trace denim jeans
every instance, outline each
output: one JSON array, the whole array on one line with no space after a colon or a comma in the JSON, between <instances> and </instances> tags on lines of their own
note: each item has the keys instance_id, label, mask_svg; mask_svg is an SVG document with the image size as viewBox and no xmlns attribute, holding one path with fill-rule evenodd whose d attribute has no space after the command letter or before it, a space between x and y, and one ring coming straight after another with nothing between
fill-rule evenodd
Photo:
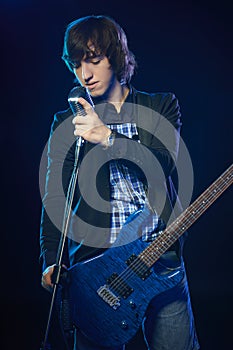
<instances>
[{"instance_id":1,"label":"denim jeans","mask_svg":"<svg viewBox=\"0 0 233 350\"><path fill-rule=\"evenodd\" d=\"M196 333L188 286L187 282L185 277L181 284L170 290L165 293L163 293L153 299L149 306L142 326L145 342L149 350L198 350L199 346Z\"/></svg>"},{"instance_id":2,"label":"denim jeans","mask_svg":"<svg viewBox=\"0 0 233 350\"><path fill-rule=\"evenodd\" d=\"M193 315L186 276L181 283L175 287L153 298L148 307L142 326L146 347L147 345L148 350L198 350L199 346L196 334ZM128 346L114 347L102 347L94 344L79 331L77 333L74 350L126 350Z\"/></svg>"}]
</instances>

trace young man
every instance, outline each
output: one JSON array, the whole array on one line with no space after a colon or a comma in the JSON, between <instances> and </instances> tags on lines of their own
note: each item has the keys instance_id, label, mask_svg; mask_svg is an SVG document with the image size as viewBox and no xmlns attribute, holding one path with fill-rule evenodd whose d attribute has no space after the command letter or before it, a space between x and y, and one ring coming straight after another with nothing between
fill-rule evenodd
<instances>
[{"instance_id":1,"label":"young man","mask_svg":"<svg viewBox=\"0 0 233 350\"><path fill-rule=\"evenodd\" d=\"M127 219L143 208L148 204L153 214L142 225L138 233L145 242L152 242L164 228L174 214L173 209L177 199L171 179L171 174L175 167L179 144L180 120L180 111L177 99L172 93L147 93L138 91L130 85L131 78L134 72L136 64L133 54L129 51L125 34L121 27L111 18L104 16L87 16L69 24L65 34L63 59L79 84L87 89L93 100L95 108L82 96L78 100L87 114L73 116L70 109L56 114L52 126L49 142L47 183L43 204L41 227L41 254L43 261L42 286L50 291L53 286L51 280L61 234L62 221L64 210L64 197L58 189L60 186L67 193L75 161L75 145L77 136L83 140L77 160L79 169L78 180L72 205L73 210L72 221L68 235L63 260L65 265L70 266L98 255L115 242L122 227L127 227ZM182 238L170 246L161 258L165 272L170 271L182 270L183 278L178 284L152 298L146 311L142 326L147 347L152 350L195 350L199 348L196 336L188 288L182 256ZM82 329L77 329L75 350L123 349L125 345L104 347L87 337Z\"/></svg>"}]
</instances>

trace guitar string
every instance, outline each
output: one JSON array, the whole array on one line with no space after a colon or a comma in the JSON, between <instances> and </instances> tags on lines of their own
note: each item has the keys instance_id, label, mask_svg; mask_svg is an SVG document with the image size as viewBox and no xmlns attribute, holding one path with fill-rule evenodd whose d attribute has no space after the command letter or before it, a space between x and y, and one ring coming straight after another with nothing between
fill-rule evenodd
<instances>
[{"instance_id":1,"label":"guitar string","mask_svg":"<svg viewBox=\"0 0 233 350\"><path fill-rule=\"evenodd\" d=\"M173 230L178 230L183 233L187 229L187 225L189 228L195 220L212 204L212 202L215 198L216 197L220 196L223 191L219 186L224 185L222 186L226 188L229 187L230 183L225 181L225 184L223 181L222 184L218 184L218 187L215 182L213 186L207 191L207 190L198 198L198 202L201 202L202 208L199 203L198 205L194 202L190 207L186 209L186 211L182 213L178 219L173 223L174 225ZM150 251L152 247L152 244L149 248L148 246L148 251ZM183 219L183 225L179 228L180 224L181 223ZM148 259L149 257L149 263L151 259L150 255L149 253ZM186 214L189 213L188 217L185 218ZM199 214L197 218L195 214ZM178 233L177 238L181 235L179 234ZM169 237L169 232L167 232L168 234L168 239ZM206 198L208 194L209 198ZM197 213L197 208L199 208L199 209ZM166 241L169 242L169 239ZM227 175L229 174L224 174ZM212 201L209 200L211 199ZM193 215L190 214L192 213ZM170 242L169 245L170 247Z\"/></svg>"},{"instance_id":2,"label":"guitar string","mask_svg":"<svg viewBox=\"0 0 233 350\"><path fill-rule=\"evenodd\" d=\"M216 186L216 183L214 183L214 189L213 186L207 191L207 189L198 199L198 201L201 201L204 194L208 194L209 198L208 199L206 195L205 199L205 203L210 201L208 200L211 199L213 200L217 195L219 196L222 192L224 190L219 187L223 185L223 189L225 186L225 188L229 187L230 184L227 182L221 182L220 186ZM143 264L142 268L143 266L144 268L144 262L140 260L136 262L136 264L133 263L128 266L126 270L125 270L121 273L121 277L127 278L132 274L134 273L131 268L132 266L137 267L135 266L140 267L140 264ZM188 222L192 222L196 220L196 219L195 215L192 215L194 220L191 221L186 219L183 224L182 227ZM177 225L179 225L180 220L177 221L179 222L175 221L173 227L174 225L173 230L175 230ZM202 212L206 210L206 206L201 206L199 212L199 214L201 209ZM114 286L117 282L117 278L110 284L110 286ZM145 249L145 250L149 250L152 248L152 244L156 242L154 241L150 246ZM118 285L118 287L121 283L124 289L124 284L122 284L120 279L119 278L120 282ZM195 207L196 206L192 206L192 212ZM164 244L162 248L162 253L164 250ZM131 274L128 274L128 277L126 272L131 272ZM220 179L219 177L218 181L219 183L222 178ZM184 230L179 229L178 232L179 232ZM215 192L210 190L215 190ZM178 235L177 239L180 236ZM192 204L196 204L195 202ZM126 271L129 270L130 268L130 271Z\"/></svg>"},{"instance_id":3,"label":"guitar string","mask_svg":"<svg viewBox=\"0 0 233 350\"><path fill-rule=\"evenodd\" d=\"M136 264L133 263L128 266L113 282L109 284L110 287L114 289L114 287L117 287L118 292L122 293L127 290L126 282L128 278L134 274L136 273L132 270L132 266L134 266L134 270L136 267L140 273L140 269L142 269L142 273L145 265L144 261L140 260L136 262ZM161 251L161 246L158 248L157 253L159 253L158 259L162 254L160 254L167 250L164 248L164 244ZM152 243L150 246L145 249L152 248ZM204 208L201 209L205 212ZM121 280L124 278L124 281ZM181 231L180 229L178 232ZM148 262L151 263L151 261ZM182 232L183 234L183 229Z\"/></svg>"},{"instance_id":4,"label":"guitar string","mask_svg":"<svg viewBox=\"0 0 233 350\"><path fill-rule=\"evenodd\" d=\"M183 226L182 227L186 225L187 225L188 222L191 222L195 220L196 218L197 217L192 217L192 220L187 220L187 219L183 222ZM153 252L153 259L151 262L151 254L148 255L150 256L146 256L147 258L147 263L149 263L153 262L154 258L154 254L155 255ZM152 246L152 245L148 247L150 249L147 249L150 254ZM178 234L180 231L182 235L183 231L181 227L178 231ZM200 211L204 212L203 211L207 208L203 207L202 207ZM166 251L166 247L164 250L164 247L165 245L162 246L162 251ZM212 193L209 198L213 197ZM177 228L174 225L173 229ZM206 198L206 202L208 200L210 200ZM161 249L159 249L160 253L161 251ZM161 248L161 244L160 247ZM178 223L179 225L179 222ZM162 243L163 245L163 242Z\"/></svg>"},{"instance_id":5,"label":"guitar string","mask_svg":"<svg viewBox=\"0 0 233 350\"><path fill-rule=\"evenodd\" d=\"M197 218L196 215L191 215L191 213L194 214L199 214L199 217L200 216L202 212L206 210L211 203L210 199L213 201L216 197L220 196L223 191L224 187L226 188L229 187L230 183L228 181L224 183L222 179L221 177L220 181L214 183L214 187L213 185L208 191L206 190L204 194L201 195L198 199L198 203L194 202L190 207L186 209L186 211L182 213L178 219L173 223L173 231L180 227L180 222L184 221L182 226L179 230L180 232L185 230L188 222L192 224ZM188 211L190 219L186 217ZM201 205L203 206L201 207L199 203L201 201L202 201ZM228 174L224 174L228 177L229 178ZM199 210L197 213L197 208L199 208ZM220 189L222 185L223 189ZM169 231L168 233L168 239L169 237ZM179 236L181 235L177 235L177 239ZM230 176L233 177L232 173ZM223 182L221 183L218 182ZM168 227L167 230L168 232ZM168 241L169 243L169 238Z\"/></svg>"},{"instance_id":6,"label":"guitar string","mask_svg":"<svg viewBox=\"0 0 233 350\"><path fill-rule=\"evenodd\" d=\"M146 255L145 252L143 252L145 256L144 257L144 261L146 256L148 264L154 261L154 255L155 257L154 251L152 251L153 255L153 260L151 261L151 251L156 242L156 241L149 246L145 249L146 252L147 250L150 254ZM198 218L194 215L190 215L191 220L190 220L186 218L183 223L182 227L177 232L182 234L184 232L184 228L187 228L187 223L193 222ZM206 202L209 202L208 206L211 204L209 200L214 198L216 194L216 189L217 187L215 183L215 193L212 193L212 191L206 192L208 194L209 198L205 197L205 203L203 204L206 204ZM164 243L168 243L170 239L169 239L166 241L160 242L162 243L162 247L161 247L161 243L158 252L161 253L161 248L162 252L166 251L167 247ZM172 228L173 231L177 231L177 224L179 227L181 219L180 217L180 220L176 221ZM199 217L201 214L200 212L202 212L206 210L206 206L201 206L199 212ZM174 240L174 234L171 238L172 238L172 242L175 241L180 235L180 234L176 235L177 236ZM218 185L218 189L220 189L220 191L218 191L218 196L222 193L220 188ZM226 187L223 183L223 187L227 188L229 185L227 182ZM195 207L197 206L192 206L192 212ZM168 237L169 237L169 233L166 229L166 233L168 233Z\"/></svg>"},{"instance_id":7,"label":"guitar string","mask_svg":"<svg viewBox=\"0 0 233 350\"><path fill-rule=\"evenodd\" d=\"M151 243L139 256L141 255L144 260L140 259L135 262L133 262L117 277L109 285L109 287L113 288L117 286L117 289L123 292L127 287L124 282L135 273L132 268L137 269L139 273L143 271L148 262L151 265L151 259L153 256L153 265L156 260L154 261L156 255L157 260L170 246L175 241L180 237L180 232L183 233L184 231L184 226L187 230L187 222L189 225L191 224L212 204L214 200L218 198L225 189L232 184L226 181L229 176L225 173L214 182L210 188L205 191L197 200L200 202L202 201L203 197L205 197L205 202L201 203L202 207L195 202L180 215L174 223L173 223L158 236L159 241L161 239L161 235L164 235L168 233L168 239L161 242L157 248L156 246L157 256L152 250L152 256L151 255L151 251L154 247L156 240ZM177 228L180 224L186 211L190 212L194 212L195 214L190 215L190 221L187 217L184 221L181 228ZM177 231L174 239L174 235L170 236ZM195 213L199 213L198 217L196 217ZM147 257L147 263L143 262ZM223 175L227 178L223 180ZM147 256L147 250L150 253ZM194 211L198 208L198 212ZM148 270L150 267L148 265ZM229 175L232 177L232 174ZM121 280L124 278L124 281ZM223 187L221 190L221 186ZM217 183L220 182L220 184ZM208 204L208 206L205 205Z\"/></svg>"}]
</instances>

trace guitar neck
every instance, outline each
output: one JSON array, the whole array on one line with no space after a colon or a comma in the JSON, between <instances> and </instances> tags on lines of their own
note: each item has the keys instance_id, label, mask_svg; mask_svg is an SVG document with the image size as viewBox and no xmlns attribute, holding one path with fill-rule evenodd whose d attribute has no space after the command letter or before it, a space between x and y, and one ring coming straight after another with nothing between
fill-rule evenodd
<instances>
[{"instance_id":1,"label":"guitar neck","mask_svg":"<svg viewBox=\"0 0 233 350\"><path fill-rule=\"evenodd\" d=\"M158 260L161 255L167 251L170 246L176 242L178 238L182 236L182 235L215 201L233 182L233 163L224 173L193 202L187 209L183 211L181 215L160 234L139 256L149 268Z\"/></svg>"}]
</instances>

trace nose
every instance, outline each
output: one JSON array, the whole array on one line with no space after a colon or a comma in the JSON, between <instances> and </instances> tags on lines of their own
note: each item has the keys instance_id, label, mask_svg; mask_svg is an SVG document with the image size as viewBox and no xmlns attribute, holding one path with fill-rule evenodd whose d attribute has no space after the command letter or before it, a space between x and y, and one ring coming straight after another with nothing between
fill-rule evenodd
<instances>
[{"instance_id":1,"label":"nose","mask_svg":"<svg viewBox=\"0 0 233 350\"><path fill-rule=\"evenodd\" d=\"M93 76L92 71L91 73L90 65L87 64L89 63L83 62L82 67L82 79L86 82L84 83L88 83L88 82Z\"/></svg>"}]
</instances>

